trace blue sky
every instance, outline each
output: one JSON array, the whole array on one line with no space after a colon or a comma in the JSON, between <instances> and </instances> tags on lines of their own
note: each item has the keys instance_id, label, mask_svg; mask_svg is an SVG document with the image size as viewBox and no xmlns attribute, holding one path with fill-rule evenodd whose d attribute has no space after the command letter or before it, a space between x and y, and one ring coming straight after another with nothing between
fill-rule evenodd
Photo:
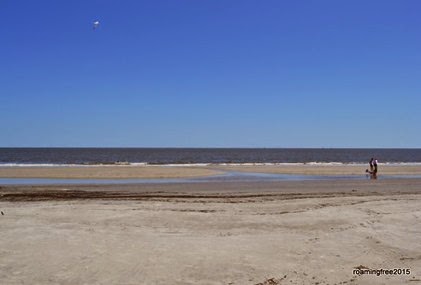
<instances>
[{"instance_id":1,"label":"blue sky","mask_svg":"<svg viewBox=\"0 0 421 285\"><path fill-rule=\"evenodd\" d=\"M36 1L0 0L0 147L34 146L39 147L61 146L163 147L421 147L421 1L327 1L234 1L200 0L136 1L50 0ZM102 23L94 32L91 24L97 19Z\"/></svg>"}]
</instances>

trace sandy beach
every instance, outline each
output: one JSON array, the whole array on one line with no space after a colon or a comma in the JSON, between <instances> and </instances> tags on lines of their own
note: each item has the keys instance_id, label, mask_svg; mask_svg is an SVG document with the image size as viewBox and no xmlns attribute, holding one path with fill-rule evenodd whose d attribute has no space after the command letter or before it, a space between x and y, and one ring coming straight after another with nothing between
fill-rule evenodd
<instances>
[{"instance_id":1,"label":"sandy beach","mask_svg":"<svg viewBox=\"0 0 421 285\"><path fill-rule=\"evenodd\" d=\"M0 1L1 58L0 75L0 285L401 285L421 285L421 132L420 121L421 1L100 1L73 0L69 1Z\"/></svg>"},{"instance_id":2,"label":"sandy beach","mask_svg":"<svg viewBox=\"0 0 421 285\"><path fill-rule=\"evenodd\" d=\"M1 229L0 242L0 284L421 284L421 178L391 179L373 180L278 181L182 183L123 185L0 186ZM355 271L368 269L404 269L405 273L386 275L358 275ZM413 174L417 171L400 168L392 173ZM313 167L313 172L331 174L324 168ZM271 172L266 169L254 167L253 172ZM235 167L235 171L250 171L250 169ZM303 166L300 171L307 173L309 168ZM208 170L219 172L220 168ZM290 168L296 174L297 168Z\"/></svg>"}]
</instances>

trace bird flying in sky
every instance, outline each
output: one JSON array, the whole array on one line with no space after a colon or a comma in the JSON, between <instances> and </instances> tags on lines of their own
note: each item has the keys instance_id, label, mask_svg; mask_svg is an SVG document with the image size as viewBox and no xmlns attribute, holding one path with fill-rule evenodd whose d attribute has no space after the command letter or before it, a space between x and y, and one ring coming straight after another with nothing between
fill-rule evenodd
<instances>
[{"instance_id":1,"label":"bird flying in sky","mask_svg":"<svg viewBox=\"0 0 421 285\"><path fill-rule=\"evenodd\" d=\"M97 19L96 21L93 22L93 30L95 30L99 27L100 23Z\"/></svg>"}]
</instances>

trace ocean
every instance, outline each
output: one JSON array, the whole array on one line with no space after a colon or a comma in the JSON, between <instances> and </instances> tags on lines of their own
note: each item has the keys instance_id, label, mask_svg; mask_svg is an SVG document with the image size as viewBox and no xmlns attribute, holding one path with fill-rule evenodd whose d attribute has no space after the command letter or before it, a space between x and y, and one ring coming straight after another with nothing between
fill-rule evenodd
<instances>
[{"instance_id":1,"label":"ocean","mask_svg":"<svg viewBox=\"0 0 421 285\"><path fill-rule=\"evenodd\" d=\"M91 165L136 164L161 165L206 164L263 164L296 163L340 163L344 164L367 163L371 157L377 158L380 163L397 163L416 164L421 163L421 149L362 149L340 148L215 148L0 148L0 165L6 166L21 165Z\"/></svg>"}]
</instances>

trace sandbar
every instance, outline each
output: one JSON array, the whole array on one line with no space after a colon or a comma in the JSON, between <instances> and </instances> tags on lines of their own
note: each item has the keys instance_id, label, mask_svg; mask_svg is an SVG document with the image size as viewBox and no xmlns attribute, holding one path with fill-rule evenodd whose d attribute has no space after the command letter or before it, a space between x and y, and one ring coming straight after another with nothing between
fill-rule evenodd
<instances>
[{"instance_id":1,"label":"sandbar","mask_svg":"<svg viewBox=\"0 0 421 285\"><path fill-rule=\"evenodd\" d=\"M340 164L336 165L316 164L260 165L217 165L191 166L176 166L154 165L128 166L122 165L108 166L70 166L28 167L4 166L0 167L0 178L40 178L63 179L142 179L189 178L213 176L229 172L269 173L274 174L309 175L359 175L364 176L368 165L362 164ZM378 175L381 176L399 175L416 176L421 176L421 165L416 165L380 164Z\"/></svg>"},{"instance_id":2,"label":"sandbar","mask_svg":"<svg viewBox=\"0 0 421 285\"><path fill-rule=\"evenodd\" d=\"M278 165L227 165L214 167L214 169L229 171L237 171L248 172L267 173L285 174L308 175L363 175L368 168L368 164L280 164ZM417 164L379 164L378 169L378 175L421 175L421 165Z\"/></svg>"},{"instance_id":3,"label":"sandbar","mask_svg":"<svg viewBox=\"0 0 421 285\"><path fill-rule=\"evenodd\" d=\"M148 179L167 178L183 178L207 176L220 174L222 172L202 167L162 166L58 166L44 167L34 166L32 167L0 167L0 178L33 178L78 179L129 179L144 178Z\"/></svg>"}]
</instances>

